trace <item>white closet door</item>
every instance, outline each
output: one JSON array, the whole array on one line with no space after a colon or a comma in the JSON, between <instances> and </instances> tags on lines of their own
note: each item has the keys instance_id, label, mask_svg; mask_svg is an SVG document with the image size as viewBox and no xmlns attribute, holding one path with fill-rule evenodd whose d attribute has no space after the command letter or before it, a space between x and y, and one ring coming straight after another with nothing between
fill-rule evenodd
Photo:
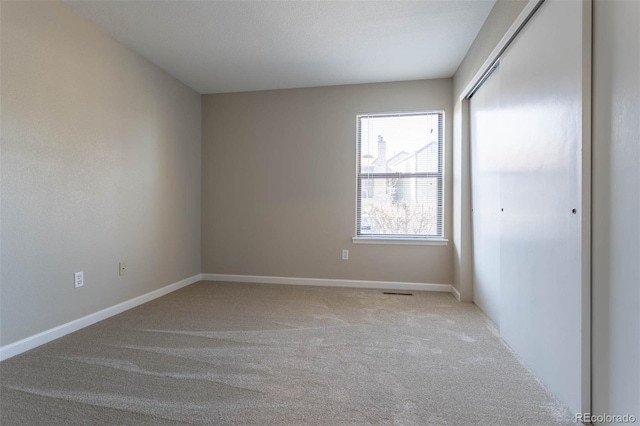
<instances>
[{"instance_id":1,"label":"white closet door","mask_svg":"<svg viewBox=\"0 0 640 426\"><path fill-rule=\"evenodd\" d=\"M588 412L590 401L590 278L589 274L590 186L590 141L588 133L590 70L590 2L546 0L500 58L499 66L470 99L472 204L473 210L474 301L499 327L501 336L545 384L553 392L575 412Z\"/></svg>"},{"instance_id":2,"label":"white closet door","mask_svg":"<svg viewBox=\"0 0 640 426\"><path fill-rule=\"evenodd\" d=\"M473 276L474 303L499 327L500 323L500 207L500 178L502 155L500 132L500 68L497 67L470 100L471 169L473 251L474 255Z\"/></svg>"},{"instance_id":3,"label":"white closet door","mask_svg":"<svg viewBox=\"0 0 640 426\"><path fill-rule=\"evenodd\" d=\"M589 303L588 288L583 287L583 228L591 225L582 222L583 215L589 217L582 207L583 83L588 76L583 69L583 14L588 12L589 2L573 1L546 1L500 59L501 154L507 158L500 173L501 201L501 272L500 331L503 338L549 388L575 412L582 412L588 400L588 350L587 346L589 323L584 317Z\"/></svg>"}]
</instances>

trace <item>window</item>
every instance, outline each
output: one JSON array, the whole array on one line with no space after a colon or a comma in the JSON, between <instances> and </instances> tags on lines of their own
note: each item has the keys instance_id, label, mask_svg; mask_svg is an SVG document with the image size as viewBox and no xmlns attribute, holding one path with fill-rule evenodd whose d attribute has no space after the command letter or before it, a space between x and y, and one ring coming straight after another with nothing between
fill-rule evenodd
<instances>
[{"instance_id":1,"label":"window","mask_svg":"<svg viewBox=\"0 0 640 426\"><path fill-rule=\"evenodd\" d=\"M402 113L362 114L357 116L357 227L355 240L376 239L443 239L443 112L417 112L413 113Z\"/></svg>"}]
</instances>

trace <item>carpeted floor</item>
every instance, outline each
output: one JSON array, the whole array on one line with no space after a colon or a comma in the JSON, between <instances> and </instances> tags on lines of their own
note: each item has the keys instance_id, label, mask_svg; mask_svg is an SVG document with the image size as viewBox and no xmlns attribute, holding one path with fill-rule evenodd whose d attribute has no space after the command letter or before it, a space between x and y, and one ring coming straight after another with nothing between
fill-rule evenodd
<instances>
[{"instance_id":1,"label":"carpeted floor","mask_svg":"<svg viewBox=\"0 0 640 426\"><path fill-rule=\"evenodd\" d=\"M437 425L539 425L572 424L570 413L550 395L496 336L491 324L473 304L460 304L448 293L413 292L414 296L386 295L380 290L284 286L253 284L200 282L13 358L0 363L0 423L4 425L171 425L175 424L334 425L356 424Z\"/></svg>"}]
</instances>

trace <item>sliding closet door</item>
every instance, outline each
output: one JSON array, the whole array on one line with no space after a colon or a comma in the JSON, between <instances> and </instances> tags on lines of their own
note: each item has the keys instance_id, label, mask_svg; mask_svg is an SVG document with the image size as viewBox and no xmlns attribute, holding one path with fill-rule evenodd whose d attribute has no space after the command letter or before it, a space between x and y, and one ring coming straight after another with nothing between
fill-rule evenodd
<instances>
[{"instance_id":1,"label":"sliding closet door","mask_svg":"<svg viewBox=\"0 0 640 426\"><path fill-rule=\"evenodd\" d=\"M500 324L500 235L500 183L501 161L503 161L500 132L500 69L496 68L470 100L471 164L472 218L474 264L473 267L474 302L499 328Z\"/></svg>"},{"instance_id":2,"label":"sliding closet door","mask_svg":"<svg viewBox=\"0 0 640 426\"><path fill-rule=\"evenodd\" d=\"M473 210L474 301L499 327L500 335L546 385L553 392L575 412L588 412L590 403L590 120L590 44L591 18L589 1L546 0L499 58L499 66L470 98L472 204Z\"/></svg>"},{"instance_id":3,"label":"sliding closet door","mask_svg":"<svg viewBox=\"0 0 640 426\"><path fill-rule=\"evenodd\" d=\"M589 241L583 241L583 227L590 228L588 202L583 203L583 185L587 180L583 175L583 155L590 156L588 146L583 137L583 119L589 120L589 115L583 115L583 85L590 77L587 66L583 67L583 55L590 57L590 46L586 46L583 37L583 19L590 18L590 2L572 1L546 1L502 57L500 63L501 154L509 159L502 166L500 181L501 201L500 281L501 287L500 334L544 383L574 411L581 412L588 404L589 305L588 264L583 264L584 247L589 245Z\"/></svg>"}]
</instances>

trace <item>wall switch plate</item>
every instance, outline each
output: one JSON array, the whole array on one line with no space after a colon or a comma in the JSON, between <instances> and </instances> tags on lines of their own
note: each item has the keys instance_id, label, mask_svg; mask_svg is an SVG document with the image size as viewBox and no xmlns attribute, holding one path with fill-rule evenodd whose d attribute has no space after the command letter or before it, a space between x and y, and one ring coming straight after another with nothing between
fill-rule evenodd
<instances>
[{"instance_id":1,"label":"wall switch plate","mask_svg":"<svg viewBox=\"0 0 640 426\"><path fill-rule=\"evenodd\" d=\"M77 288L82 287L84 284L84 280L83 271L79 272L74 273L74 287Z\"/></svg>"},{"instance_id":2,"label":"wall switch plate","mask_svg":"<svg viewBox=\"0 0 640 426\"><path fill-rule=\"evenodd\" d=\"M120 262L119 265L119 275L121 276L126 274L126 264L124 262Z\"/></svg>"},{"instance_id":3,"label":"wall switch plate","mask_svg":"<svg viewBox=\"0 0 640 426\"><path fill-rule=\"evenodd\" d=\"M349 250L342 250L342 260L348 260L349 258Z\"/></svg>"}]
</instances>

